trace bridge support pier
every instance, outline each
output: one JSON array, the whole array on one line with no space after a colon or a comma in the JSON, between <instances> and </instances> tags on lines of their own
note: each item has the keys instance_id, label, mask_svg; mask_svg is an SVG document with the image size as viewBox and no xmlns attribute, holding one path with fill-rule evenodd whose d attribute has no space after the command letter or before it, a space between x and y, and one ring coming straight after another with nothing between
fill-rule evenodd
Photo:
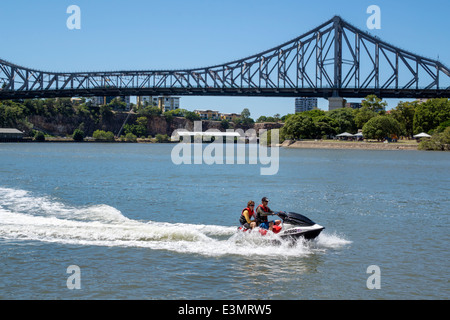
<instances>
[{"instance_id":1,"label":"bridge support pier","mask_svg":"<svg viewBox=\"0 0 450 320\"><path fill-rule=\"evenodd\" d=\"M329 106L329 111L345 107L345 99L340 97L330 97L328 98Z\"/></svg>"}]
</instances>

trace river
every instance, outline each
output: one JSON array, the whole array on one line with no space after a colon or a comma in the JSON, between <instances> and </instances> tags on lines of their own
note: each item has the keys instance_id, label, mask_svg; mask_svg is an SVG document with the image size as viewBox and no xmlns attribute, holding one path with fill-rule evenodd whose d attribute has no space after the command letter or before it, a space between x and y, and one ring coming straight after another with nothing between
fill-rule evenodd
<instances>
[{"instance_id":1,"label":"river","mask_svg":"<svg viewBox=\"0 0 450 320\"><path fill-rule=\"evenodd\" d=\"M450 293L449 215L450 211L450 153L413 151L279 149L279 168L274 175L261 175L262 163L222 164L174 164L170 156L175 144L53 143L2 143L0 150L0 299L284 299L449 299ZM268 196L271 209L302 213L326 228L314 241L275 244L258 235L244 235L236 230L240 213L250 199L259 204L263 196Z\"/></svg>"}]
</instances>

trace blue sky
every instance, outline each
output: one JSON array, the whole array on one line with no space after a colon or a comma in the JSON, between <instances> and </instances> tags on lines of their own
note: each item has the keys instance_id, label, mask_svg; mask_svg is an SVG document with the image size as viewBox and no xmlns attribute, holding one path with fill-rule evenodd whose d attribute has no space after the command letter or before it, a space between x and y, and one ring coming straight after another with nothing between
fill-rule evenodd
<instances>
[{"instance_id":1,"label":"blue sky","mask_svg":"<svg viewBox=\"0 0 450 320\"><path fill-rule=\"evenodd\" d=\"M340 1L324 0L319 1L289 0L158 0L55 0L19 1L2 1L0 9L0 26L2 30L0 58L25 66L48 71L88 71L173 69L203 67L224 63L260 52L290 40L328 20L337 14L352 24L390 43L415 53L442 61L445 65L450 66L449 16L450 0L409 1L397 0L344 0ZM252 116L294 113L294 98L181 97L181 107L188 109L214 109L223 112L239 112L248 107ZM74 4L81 8L81 30L69 30L65 24L70 15L66 13L67 7ZM366 22L370 15L365 12L370 5L378 5L381 10L381 29L367 30ZM319 107L327 111L327 101L320 98ZM388 109L395 107L398 101L388 100Z\"/></svg>"}]
</instances>

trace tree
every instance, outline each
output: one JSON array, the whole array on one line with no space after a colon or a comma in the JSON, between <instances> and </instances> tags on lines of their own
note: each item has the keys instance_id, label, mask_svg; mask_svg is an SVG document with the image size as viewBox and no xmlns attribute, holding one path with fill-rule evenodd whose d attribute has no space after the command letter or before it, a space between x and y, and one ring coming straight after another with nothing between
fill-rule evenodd
<instances>
[{"instance_id":1,"label":"tree","mask_svg":"<svg viewBox=\"0 0 450 320\"><path fill-rule=\"evenodd\" d=\"M158 143L162 143L170 141L170 140L167 134L156 134L155 139L156 137L156 142Z\"/></svg>"},{"instance_id":2,"label":"tree","mask_svg":"<svg viewBox=\"0 0 450 320\"><path fill-rule=\"evenodd\" d=\"M83 131L79 129L75 129L72 136L74 141L76 141L80 142L84 140L84 133Z\"/></svg>"},{"instance_id":3,"label":"tree","mask_svg":"<svg viewBox=\"0 0 450 320\"><path fill-rule=\"evenodd\" d=\"M358 128L362 128L367 121L376 116L378 116L376 112L367 107L362 107L362 108L354 110L354 120L357 127Z\"/></svg>"},{"instance_id":4,"label":"tree","mask_svg":"<svg viewBox=\"0 0 450 320\"><path fill-rule=\"evenodd\" d=\"M36 141L41 141L39 142L45 141L45 136L43 132L37 131L34 137L35 142Z\"/></svg>"},{"instance_id":5,"label":"tree","mask_svg":"<svg viewBox=\"0 0 450 320\"><path fill-rule=\"evenodd\" d=\"M230 127L230 124L228 120L227 119L223 119L222 121L221 119L221 125L222 129L226 130L227 129Z\"/></svg>"},{"instance_id":6,"label":"tree","mask_svg":"<svg viewBox=\"0 0 450 320\"><path fill-rule=\"evenodd\" d=\"M383 101L375 95L368 95L362 102L362 106L368 108L368 109L377 113L384 110L387 105L387 102Z\"/></svg>"},{"instance_id":7,"label":"tree","mask_svg":"<svg viewBox=\"0 0 450 320\"><path fill-rule=\"evenodd\" d=\"M380 115L370 119L363 127L362 131L365 138L370 139L377 139L378 141L387 137L391 137L391 135L395 135L399 136L401 133L401 127L397 120L390 116Z\"/></svg>"},{"instance_id":8,"label":"tree","mask_svg":"<svg viewBox=\"0 0 450 320\"><path fill-rule=\"evenodd\" d=\"M111 132L110 131L106 132L102 130L96 130L95 132L94 130L93 137L94 139L100 141L114 141L114 134Z\"/></svg>"},{"instance_id":9,"label":"tree","mask_svg":"<svg viewBox=\"0 0 450 320\"><path fill-rule=\"evenodd\" d=\"M101 105L99 108L100 115L102 120L107 120L113 117L112 107L109 105Z\"/></svg>"},{"instance_id":10,"label":"tree","mask_svg":"<svg viewBox=\"0 0 450 320\"><path fill-rule=\"evenodd\" d=\"M137 142L137 136L130 132L126 134L125 137L125 141L130 142Z\"/></svg>"},{"instance_id":11,"label":"tree","mask_svg":"<svg viewBox=\"0 0 450 320\"><path fill-rule=\"evenodd\" d=\"M187 111L184 113L184 117L189 120L192 121L194 121L201 120L200 116L196 113L191 111Z\"/></svg>"},{"instance_id":12,"label":"tree","mask_svg":"<svg viewBox=\"0 0 450 320\"><path fill-rule=\"evenodd\" d=\"M242 119L246 119L250 118L250 112L248 108L244 108L242 112L241 113L241 117Z\"/></svg>"},{"instance_id":13,"label":"tree","mask_svg":"<svg viewBox=\"0 0 450 320\"><path fill-rule=\"evenodd\" d=\"M280 115L281 114L277 113L273 116L275 120L275 122L279 122L280 120Z\"/></svg>"},{"instance_id":14,"label":"tree","mask_svg":"<svg viewBox=\"0 0 450 320\"><path fill-rule=\"evenodd\" d=\"M318 109L314 109L312 110L300 112L304 115L311 116L309 117L314 118L324 116L326 115L326 112L322 110Z\"/></svg>"},{"instance_id":15,"label":"tree","mask_svg":"<svg viewBox=\"0 0 450 320\"><path fill-rule=\"evenodd\" d=\"M450 150L450 127L448 127L442 132L436 132L436 133L432 135L431 139L423 139L420 143L418 147L419 150L434 150L441 151Z\"/></svg>"},{"instance_id":16,"label":"tree","mask_svg":"<svg viewBox=\"0 0 450 320\"><path fill-rule=\"evenodd\" d=\"M298 113L288 118L281 130L282 139L303 139L312 138L315 132L315 125L311 117L308 116L301 113Z\"/></svg>"},{"instance_id":17,"label":"tree","mask_svg":"<svg viewBox=\"0 0 450 320\"><path fill-rule=\"evenodd\" d=\"M348 132L355 132L357 128L355 122L353 112L351 108L341 108L339 109L332 110L327 113L327 115L331 118L332 118L337 122L338 126L338 131L339 133Z\"/></svg>"},{"instance_id":18,"label":"tree","mask_svg":"<svg viewBox=\"0 0 450 320\"><path fill-rule=\"evenodd\" d=\"M445 98L441 98L439 99L431 99L423 103L417 105L414 115L413 126L413 130L415 134L422 132L426 132L431 133L431 130L435 129L442 123L450 119L450 100Z\"/></svg>"},{"instance_id":19,"label":"tree","mask_svg":"<svg viewBox=\"0 0 450 320\"><path fill-rule=\"evenodd\" d=\"M414 119L415 111L418 105L417 101L411 102L404 102L400 101L395 109L391 109L391 115L399 122L402 127L404 131L406 136L412 137L414 133Z\"/></svg>"},{"instance_id":20,"label":"tree","mask_svg":"<svg viewBox=\"0 0 450 320\"><path fill-rule=\"evenodd\" d=\"M313 118L316 128L316 138L321 138L325 136L333 136L337 134L338 132L339 126L337 122L332 118L324 115L325 116L320 116Z\"/></svg>"},{"instance_id":21,"label":"tree","mask_svg":"<svg viewBox=\"0 0 450 320\"><path fill-rule=\"evenodd\" d=\"M266 121L267 119L267 117L265 116L261 116L255 121L258 123L268 122Z\"/></svg>"},{"instance_id":22,"label":"tree","mask_svg":"<svg viewBox=\"0 0 450 320\"><path fill-rule=\"evenodd\" d=\"M162 112L162 110L158 107L152 105L148 105L144 107L139 107L137 112L138 112L139 115L144 116L157 116L161 114Z\"/></svg>"},{"instance_id":23,"label":"tree","mask_svg":"<svg viewBox=\"0 0 450 320\"><path fill-rule=\"evenodd\" d=\"M137 124L125 124L124 127L124 134L131 133L139 137L146 136L147 134L147 126L148 118L144 116L142 117L137 118L136 123Z\"/></svg>"}]
</instances>

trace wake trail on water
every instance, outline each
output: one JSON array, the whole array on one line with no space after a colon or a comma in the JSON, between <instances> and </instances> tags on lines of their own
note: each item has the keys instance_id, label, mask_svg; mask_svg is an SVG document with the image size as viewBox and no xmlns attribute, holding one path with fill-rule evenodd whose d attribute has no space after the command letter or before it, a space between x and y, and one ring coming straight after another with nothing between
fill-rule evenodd
<instances>
[{"instance_id":1,"label":"wake trail on water","mask_svg":"<svg viewBox=\"0 0 450 320\"><path fill-rule=\"evenodd\" d=\"M0 187L0 239L19 241L36 241L86 246L131 247L137 247L191 254L197 254L209 256L239 255L250 256L300 256L342 247L351 242L340 236L323 232L315 241L299 241L294 245L287 242L275 243L269 240L277 240L276 235L263 237L257 233L249 234L238 232L236 227L212 225L191 224L133 220L128 218L115 208L104 204L85 206L71 206L45 196L36 196L27 191Z\"/></svg>"}]
</instances>

